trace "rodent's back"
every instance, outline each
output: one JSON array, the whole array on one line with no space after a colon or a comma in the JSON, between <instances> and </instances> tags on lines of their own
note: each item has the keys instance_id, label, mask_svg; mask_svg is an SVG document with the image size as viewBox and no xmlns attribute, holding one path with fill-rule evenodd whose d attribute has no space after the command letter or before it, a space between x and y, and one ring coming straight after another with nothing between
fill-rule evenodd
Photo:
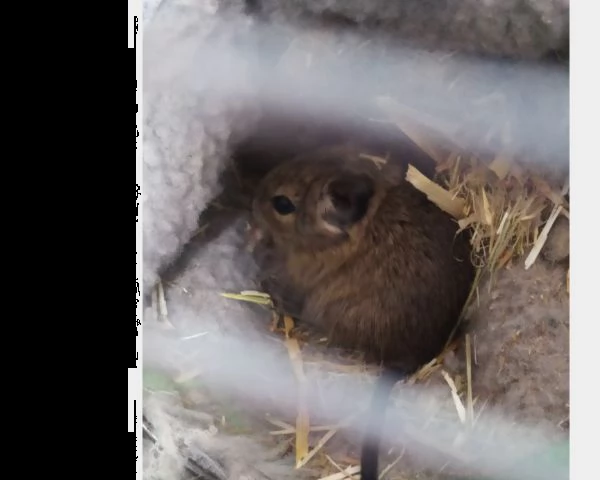
<instances>
[{"instance_id":1,"label":"rodent's back","mask_svg":"<svg viewBox=\"0 0 600 480\"><path fill-rule=\"evenodd\" d=\"M345 262L315 283L306 297L303 314L306 320L323 326L329 330L330 340L334 344L366 352L369 360L397 366L407 370L413 370L439 353L456 323L470 290L474 275L474 270L471 263L469 242L465 235L456 235L458 224L407 182L389 189L363 231L358 246Z\"/></svg>"}]
</instances>

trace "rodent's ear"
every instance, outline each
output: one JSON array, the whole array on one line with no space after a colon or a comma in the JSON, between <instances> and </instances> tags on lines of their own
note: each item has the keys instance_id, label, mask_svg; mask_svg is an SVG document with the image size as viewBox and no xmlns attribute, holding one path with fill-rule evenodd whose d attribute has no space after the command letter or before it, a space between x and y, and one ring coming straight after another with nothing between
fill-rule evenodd
<instances>
[{"instance_id":1,"label":"rodent's ear","mask_svg":"<svg viewBox=\"0 0 600 480\"><path fill-rule=\"evenodd\" d=\"M328 204L323 213L323 220L330 224L342 229L346 228L357 222L364 217L368 209L370 200L373 196L375 189L375 185L373 179L364 174L343 174L328 184L325 195Z\"/></svg>"}]
</instances>

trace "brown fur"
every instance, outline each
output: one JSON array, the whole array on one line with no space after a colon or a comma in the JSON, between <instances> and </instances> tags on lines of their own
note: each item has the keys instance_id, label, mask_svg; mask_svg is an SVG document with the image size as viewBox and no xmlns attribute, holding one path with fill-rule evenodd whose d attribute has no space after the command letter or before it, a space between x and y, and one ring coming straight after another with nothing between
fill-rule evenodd
<instances>
[{"instance_id":1,"label":"brown fur","mask_svg":"<svg viewBox=\"0 0 600 480\"><path fill-rule=\"evenodd\" d=\"M262 235L262 248L271 255L265 265L271 276L267 289L282 301L285 309L307 322L323 328L328 332L330 342L341 347L366 352L368 360L411 371L437 355L450 335L469 292L473 276L467 238L456 235L457 224L406 181L393 183L371 162L359 158L356 151L342 147L324 149L280 165L268 174L258 188L253 205L255 223ZM333 182L342 178L356 179L359 174L370 179L373 188L364 217L341 227L329 216L338 214L329 191ZM272 208L271 197L284 194L296 203L296 212L282 217Z\"/></svg>"}]
</instances>

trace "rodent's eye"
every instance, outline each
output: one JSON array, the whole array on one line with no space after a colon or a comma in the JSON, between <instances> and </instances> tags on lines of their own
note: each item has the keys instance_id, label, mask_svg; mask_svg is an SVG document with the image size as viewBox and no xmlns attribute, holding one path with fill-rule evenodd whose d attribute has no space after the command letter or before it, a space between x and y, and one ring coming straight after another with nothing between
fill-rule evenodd
<instances>
[{"instance_id":1,"label":"rodent's eye","mask_svg":"<svg viewBox=\"0 0 600 480\"><path fill-rule=\"evenodd\" d=\"M296 208L292 201L287 197L282 195L279 195L272 197L271 202L275 210L281 215L287 215L293 213L296 209Z\"/></svg>"}]
</instances>

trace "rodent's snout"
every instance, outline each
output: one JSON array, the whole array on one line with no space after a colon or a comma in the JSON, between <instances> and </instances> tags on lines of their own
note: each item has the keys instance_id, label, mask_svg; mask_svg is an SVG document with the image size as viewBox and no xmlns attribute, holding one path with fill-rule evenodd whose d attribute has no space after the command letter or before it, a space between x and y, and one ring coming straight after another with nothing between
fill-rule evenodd
<instances>
[{"instance_id":1,"label":"rodent's snout","mask_svg":"<svg viewBox=\"0 0 600 480\"><path fill-rule=\"evenodd\" d=\"M247 226L246 235L247 251L252 252L256 247L265 237L264 230L258 226L255 222L251 221Z\"/></svg>"},{"instance_id":2,"label":"rodent's snout","mask_svg":"<svg viewBox=\"0 0 600 480\"><path fill-rule=\"evenodd\" d=\"M251 253L257 245L267 237L268 227L268 223L265 217L264 206L264 202L262 202L259 195L252 200L251 215L247 227L246 234L247 248Z\"/></svg>"}]
</instances>

